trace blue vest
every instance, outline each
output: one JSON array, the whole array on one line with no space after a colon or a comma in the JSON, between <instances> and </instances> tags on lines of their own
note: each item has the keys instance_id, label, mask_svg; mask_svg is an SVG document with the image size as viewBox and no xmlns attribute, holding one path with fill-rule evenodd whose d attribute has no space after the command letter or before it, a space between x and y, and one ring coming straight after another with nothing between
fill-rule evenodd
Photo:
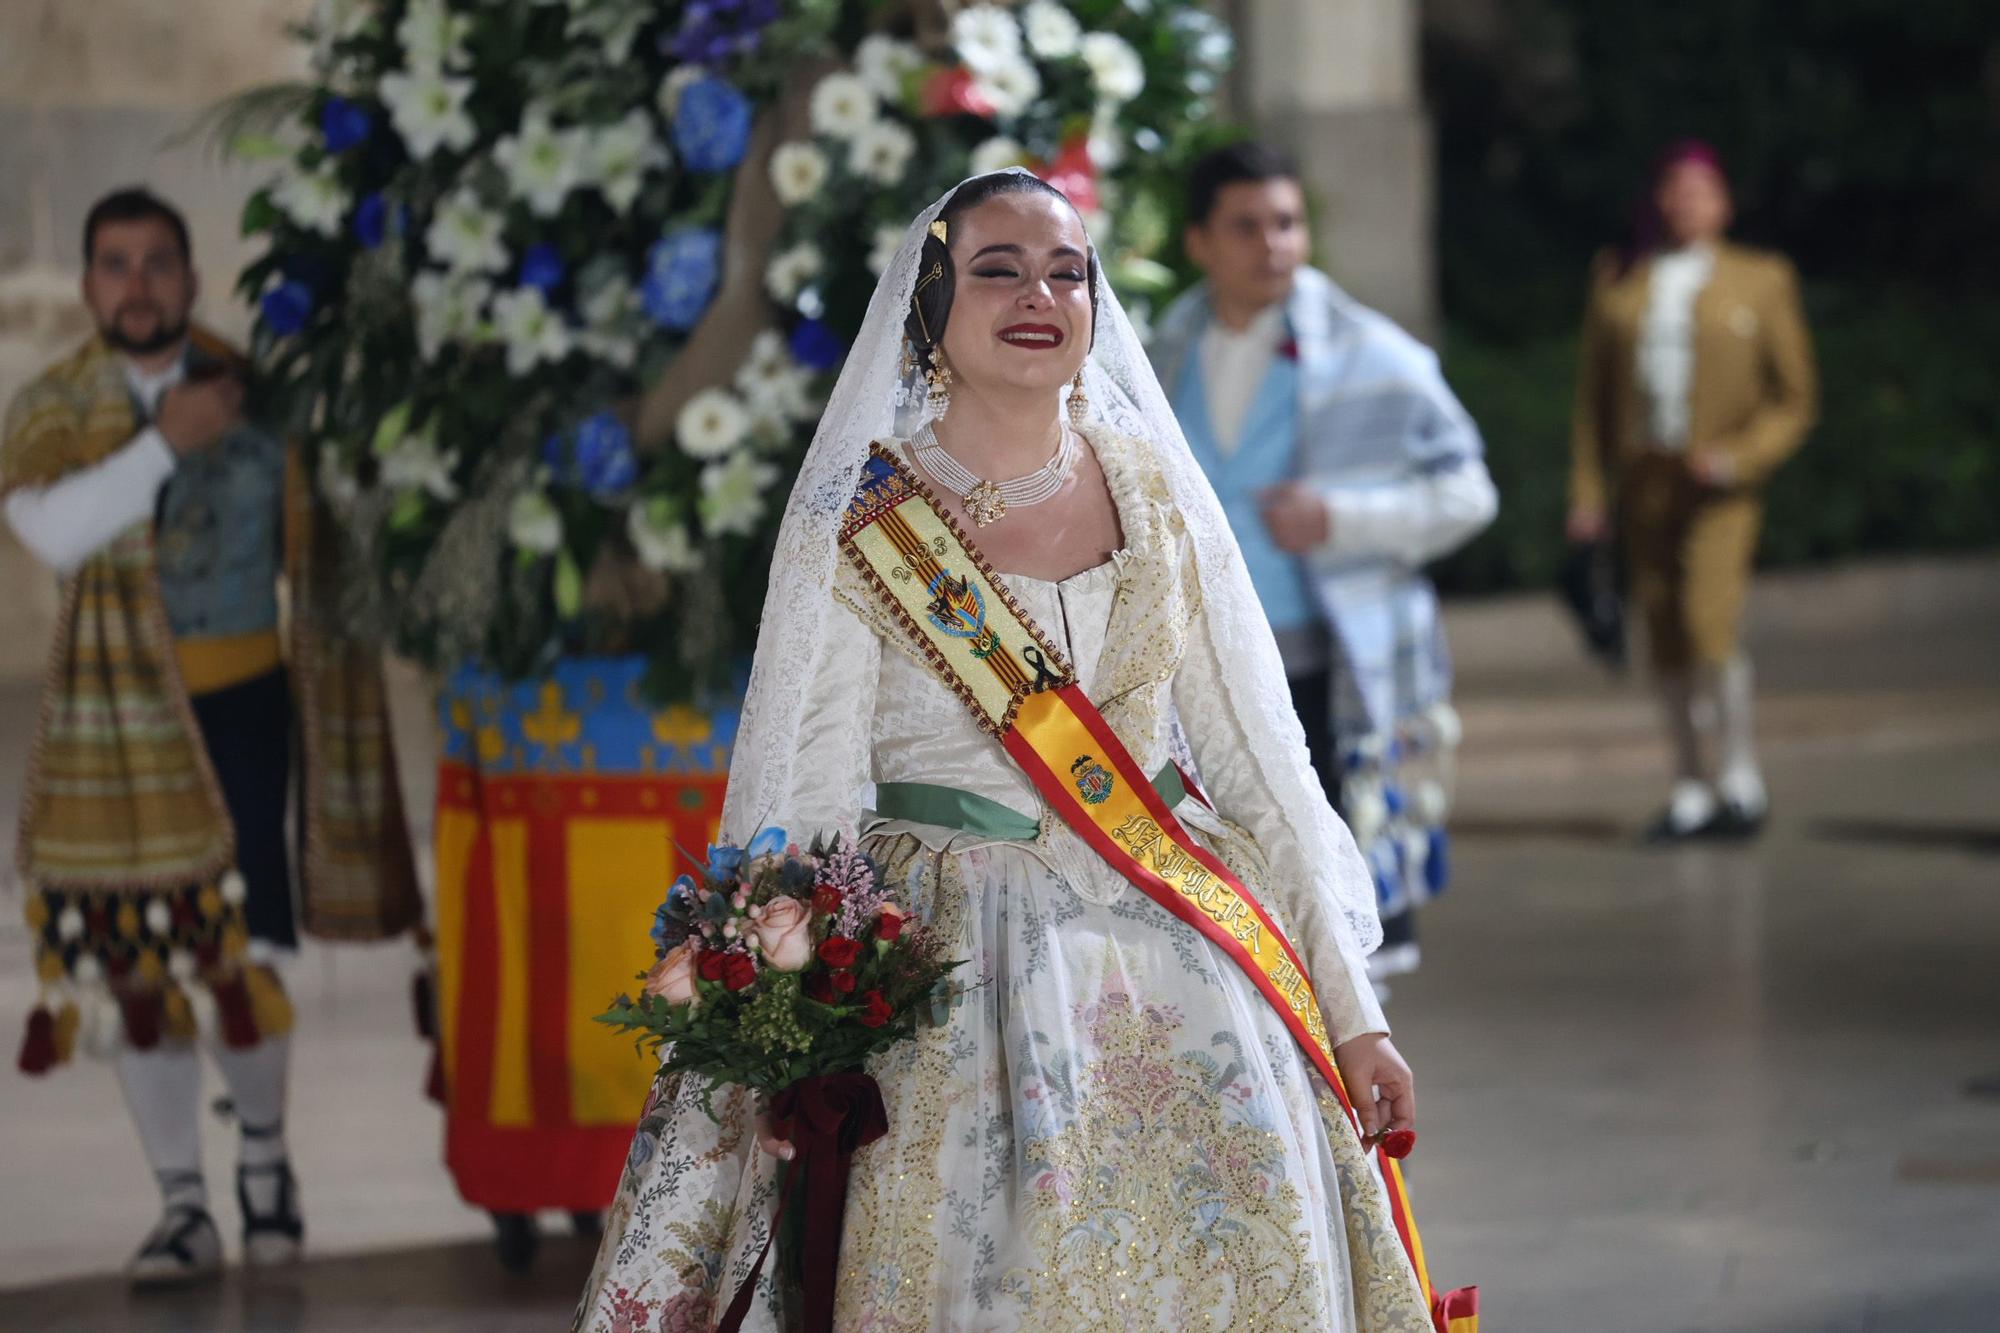
<instances>
[{"instance_id":1,"label":"blue vest","mask_svg":"<svg viewBox=\"0 0 2000 1333\"><path fill-rule=\"evenodd\" d=\"M1211 481L1239 544L1264 613L1274 631L1302 628L1321 620L1299 559L1275 546L1261 518L1259 492L1294 478L1300 369L1293 360L1276 356L1245 417L1239 449L1226 457L1216 443L1197 347L1191 347L1172 392L1174 409L1195 458Z\"/></svg>"}]
</instances>

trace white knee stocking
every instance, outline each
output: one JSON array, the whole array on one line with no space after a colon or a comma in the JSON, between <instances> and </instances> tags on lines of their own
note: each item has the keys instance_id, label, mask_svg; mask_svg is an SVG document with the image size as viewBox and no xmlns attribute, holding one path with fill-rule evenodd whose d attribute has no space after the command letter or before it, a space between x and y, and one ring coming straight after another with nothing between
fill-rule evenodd
<instances>
[{"instance_id":1,"label":"white knee stocking","mask_svg":"<svg viewBox=\"0 0 2000 1333\"><path fill-rule=\"evenodd\" d=\"M286 1159L286 1148L283 1132L289 1059L289 1036L280 1035L265 1038L252 1047L237 1049L216 1042L208 1048L228 1087L243 1133L240 1160L243 1165L266 1165Z\"/></svg>"},{"instance_id":2,"label":"white knee stocking","mask_svg":"<svg viewBox=\"0 0 2000 1333\"><path fill-rule=\"evenodd\" d=\"M114 1062L121 1087L147 1157L167 1203L206 1208L206 1190L201 1171L199 1108L201 1083L200 1061L191 1042L169 1040L148 1051L121 1048Z\"/></svg>"}]
</instances>

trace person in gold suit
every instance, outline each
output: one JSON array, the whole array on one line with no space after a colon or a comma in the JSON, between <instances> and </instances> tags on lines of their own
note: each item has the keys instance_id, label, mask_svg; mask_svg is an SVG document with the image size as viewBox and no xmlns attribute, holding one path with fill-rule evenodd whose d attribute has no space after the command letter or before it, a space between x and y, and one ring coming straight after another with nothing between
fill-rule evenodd
<instances>
[{"instance_id":1,"label":"person in gold suit","mask_svg":"<svg viewBox=\"0 0 2000 1333\"><path fill-rule=\"evenodd\" d=\"M1646 625L1650 661L1672 747L1675 778L1666 807L1648 832L1653 840L1754 835L1764 824L1770 804L1752 740L1752 668L1739 640L1742 615L1768 480L1805 439L1817 410L1816 372L1795 270L1788 259L1726 240L1732 216L1731 192L1717 152L1707 144L1684 140L1664 152L1631 245L1599 255L1593 265L1574 412L1567 534L1572 542L1601 541L1615 528L1625 558L1631 595ZM1702 723L1713 718L1714 755L1704 754Z\"/></svg>"}]
</instances>

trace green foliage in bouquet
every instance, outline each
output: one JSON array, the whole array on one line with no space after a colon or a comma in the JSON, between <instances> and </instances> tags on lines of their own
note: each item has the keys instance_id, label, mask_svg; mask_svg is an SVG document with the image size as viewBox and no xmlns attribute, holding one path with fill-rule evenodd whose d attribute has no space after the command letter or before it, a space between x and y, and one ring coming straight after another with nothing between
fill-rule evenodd
<instances>
[{"instance_id":1,"label":"green foliage in bouquet","mask_svg":"<svg viewBox=\"0 0 2000 1333\"><path fill-rule=\"evenodd\" d=\"M744 848L713 846L702 877L681 876L656 914L653 935L661 956L636 997L621 994L598 1020L660 1052L664 1071L697 1073L707 1080L704 1105L716 1086L739 1083L769 1099L807 1077L861 1071L869 1057L915 1034L920 1022L942 1022L959 991L949 975L964 962L945 958L946 942L893 901L874 862L847 841L815 839L807 850L788 844L784 830L768 829Z\"/></svg>"},{"instance_id":2,"label":"green foliage in bouquet","mask_svg":"<svg viewBox=\"0 0 2000 1333\"><path fill-rule=\"evenodd\" d=\"M271 163L275 178L248 201L242 227L269 244L239 283L260 311L253 343L263 412L303 441L359 571L350 621L440 671L469 661L516 677L538 674L565 652L644 652L657 663L656 694L687 696L724 681L751 643L782 497L895 234L920 207L966 174L1022 162L1056 183L1086 212L1112 278L1139 300L1169 288L1176 143L1201 127L1231 44L1223 27L1192 0L1033 0L1017 6L868 0L321 0L300 37L311 45L311 79L236 102L217 121L235 156Z\"/></svg>"}]
</instances>

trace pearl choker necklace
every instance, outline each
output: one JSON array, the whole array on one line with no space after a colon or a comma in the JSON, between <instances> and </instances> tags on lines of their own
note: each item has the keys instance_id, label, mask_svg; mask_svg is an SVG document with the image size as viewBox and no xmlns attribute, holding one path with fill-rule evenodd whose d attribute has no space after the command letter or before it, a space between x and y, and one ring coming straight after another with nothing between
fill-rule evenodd
<instances>
[{"instance_id":1,"label":"pearl choker necklace","mask_svg":"<svg viewBox=\"0 0 2000 1333\"><path fill-rule=\"evenodd\" d=\"M911 440L913 452L929 473L962 500L966 512L980 528L1001 519L1012 508L1027 507L1044 502L1056 494L1069 477L1077 454L1077 434L1066 424L1062 425L1059 443L1050 460L1031 473L998 484L975 476L941 446L929 422Z\"/></svg>"}]
</instances>

